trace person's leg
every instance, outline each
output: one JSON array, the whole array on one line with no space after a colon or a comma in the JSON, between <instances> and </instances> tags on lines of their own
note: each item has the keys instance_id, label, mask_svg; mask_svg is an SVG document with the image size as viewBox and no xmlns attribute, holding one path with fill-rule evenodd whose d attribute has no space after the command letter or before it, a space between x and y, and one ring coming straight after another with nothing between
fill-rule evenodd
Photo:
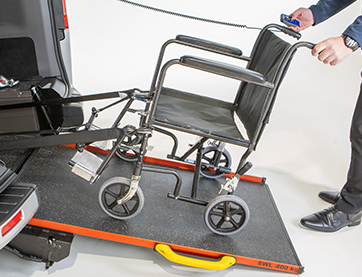
<instances>
[{"instance_id":1,"label":"person's leg","mask_svg":"<svg viewBox=\"0 0 362 277\"><path fill-rule=\"evenodd\" d=\"M362 210L362 84L361 86L360 95L359 95L352 120L350 137L352 149L350 167L349 169L347 181L341 191L341 196L339 200L336 204L336 208L342 212L350 214L358 212Z\"/></svg>"},{"instance_id":2,"label":"person's leg","mask_svg":"<svg viewBox=\"0 0 362 277\"><path fill-rule=\"evenodd\" d=\"M316 230L326 232L333 232L347 226L355 226L361 224L362 212L362 82L361 84L360 93L357 102L352 120L350 137L352 149L350 166L347 178L347 181L341 191L340 196L336 204L327 209L305 217L301 219L301 224L306 227ZM333 203L334 199L331 201L326 200L329 202ZM329 194L328 199L331 198Z\"/></svg>"}]
</instances>

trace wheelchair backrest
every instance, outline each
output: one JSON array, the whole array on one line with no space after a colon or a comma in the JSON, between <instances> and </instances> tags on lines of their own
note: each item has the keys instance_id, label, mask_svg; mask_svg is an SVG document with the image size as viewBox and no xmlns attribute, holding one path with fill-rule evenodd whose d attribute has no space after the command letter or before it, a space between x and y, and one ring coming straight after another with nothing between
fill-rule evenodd
<instances>
[{"instance_id":1,"label":"wheelchair backrest","mask_svg":"<svg viewBox=\"0 0 362 277\"><path fill-rule=\"evenodd\" d=\"M267 29L266 30L262 30L252 50L251 59L248 64L248 68L264 75L267 81L273 82L275 86L275 88L271 89L248 83L241 83L238 94L234 104L236 105L236 112L247 132L249 140L254 144L257 142L259 135L267 121L266 119L270 113L274 99L270 99L270 97L275 98L276 92L282 79L276 83L274 83L275 78L279 71L284 70L283 75L284 75L287 67L280 69L280 67L284 60L285 55L290 48L291 44L283 40Z\"/></svg>"}]
</instances>

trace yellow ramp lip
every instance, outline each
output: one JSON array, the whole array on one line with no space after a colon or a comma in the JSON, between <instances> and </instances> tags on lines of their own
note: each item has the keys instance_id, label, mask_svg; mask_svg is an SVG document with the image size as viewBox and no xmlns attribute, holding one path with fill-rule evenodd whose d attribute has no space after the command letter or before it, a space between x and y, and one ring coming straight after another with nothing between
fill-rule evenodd
<instances>
[{"instance_id":1,"label":"yellow ramp lip","mask_svg":"<svg viewBox=\"0 0 362 277\"><path fill-rule=\"evenodd\" d=\"M212 261L199 259L190 257L183 256L176 253L172 250L170 246L163 244L156 244L155 250L163 256L170 261L175 263L198 268L213 270L223 270L235 264L236 262L236 258L229 256L223 256L220 260L216 261Z\"/></svg>"}]
</instances>

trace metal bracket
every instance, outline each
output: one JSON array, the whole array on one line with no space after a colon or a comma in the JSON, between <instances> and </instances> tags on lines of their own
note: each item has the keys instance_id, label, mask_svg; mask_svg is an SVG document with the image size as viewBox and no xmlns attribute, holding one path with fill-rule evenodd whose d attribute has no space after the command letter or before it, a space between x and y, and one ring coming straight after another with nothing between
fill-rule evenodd
<instances>
[{"instance_id":1,"label":"metal bracket","mask_svg":"<svg viewBox=\"0 0 362 277\"><path fill-rule=\"evenodd\" d=\"M19 83L18 79L17 81L15 81L12 79L7 79L5 76L1 75L0 76L0 88L8 87L12 87L18 84Z\"/></svg>"},{"instance_id":2,"label":"metal bracket","mask_svg":"<svg viewBox=\"0 0 362 277\"><path fill-rule=\"evenodd\" d=\"M33 226L27 225L4 249L25 260L45 263L45 268L47 269L51 267L54 263L62 260L69 256L71 243L74 237L74 234L57 231Z\"/></svg>"},{"instance_id":3,"label":"metal bracket","mask_svg":"<svg viewBox=\"0 0 362 277\"><path fill-rule=\"evenodd\" d=\"M220 187L219 194L223 191L221 190L225 190L229 193L233 193L236 189L239 181L239 177L238 179L235 175L230 178L227 178L225 184L221 184Z\"/></svg>"},{"instance_id":4,"label":"metal bracket","mask_svg":"<svg viewBox=\"0 0 362 277\"><path fill-rule=\"evenodd\" d=\"M120 205L124 204L125 203L133 197L137 191L139 182L141 177L142 176L137 176L133 175L131 179L131 182L129 190L126 195L122 198L118 200L117 199L117 204Z\"/></svg>"}]
</instances>

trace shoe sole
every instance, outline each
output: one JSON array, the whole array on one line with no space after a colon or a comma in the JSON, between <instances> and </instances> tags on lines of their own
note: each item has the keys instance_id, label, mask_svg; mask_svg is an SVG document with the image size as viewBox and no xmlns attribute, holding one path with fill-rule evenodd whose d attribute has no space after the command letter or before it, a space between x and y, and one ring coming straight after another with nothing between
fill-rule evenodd
<instances>
[{"instance_id":1,"label":"shoe sole","mask_svg":"<svg viewBox=\"0 0 362 277\"><path fill-rule=\"evenodd\" d=\"M304 222L300 222L301 225L309 229L309 230L313 230L322 232L326 232L330 233L338 231L341 229L345 227L353 227L357 226L361 224L361 220L359 221L357 221L348 225L343 226L337 229L330 229L316 228L309 226L308 225L303 223Z\"/></svg>"},{"instance_id":2,"label":"shoe sole","mask_svg":"<svg viewBox=\"0 0 362 277\"><path fill-rule=\"evenodd\" d=\"M349 225L348 226L348 227L352 227L357 226L361 224L361 221L358 221L353 223Z\"/></svg>"}]
</instances>

